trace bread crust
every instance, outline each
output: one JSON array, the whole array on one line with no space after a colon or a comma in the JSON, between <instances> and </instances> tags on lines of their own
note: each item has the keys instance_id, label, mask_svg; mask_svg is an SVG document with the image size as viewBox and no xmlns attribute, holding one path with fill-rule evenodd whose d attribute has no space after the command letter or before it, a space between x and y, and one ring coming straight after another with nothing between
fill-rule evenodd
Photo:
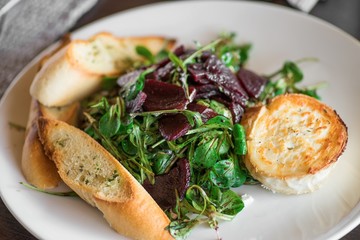
<instances>
[{"instance_id":1,"label":"bread crust","mask_svg":"<svg viewBox=\"0 0 360 240\"><path fill-rule=\"evenodd\" d=\"M82 70L75 67L69 61L66 53L70 47L70 44L57 52L43 64L44 65L36 75L30 87L30 94L42 104L51 107L59 107L68 105L81 99L87 95L92 93L101 87L101 76L97 74L82 71Z\"/></svg>"},{"instance_id":2,"label":"bread crust","mask_svg":"<svg viewBox=\"0 0 360 240\"><path fill-rule=\"evenodd\" d=\"M248 151L244 159L245 164L252 176L262 182L264 186L274 191L292 194L297 194L310 192L318 189L320 185L326 177L344 150L347 143L348 135L346 126L335 110L314 98L300 94L286 94L275 97L266 105L247 110L241 122L244 126L246 131Z\"/></svg>"},{"instance_id":3,"label":"bread crust","mask_svg":"<svg viewBox=\"0 0 360 240\"><path fill-rule=\"evenodd\" d=\"M38 121L39 135L42 143L47 154L55 163L61 177L65 183L87 202L101 211L111 227L121 234L134 239L173 239L169 232L165 229L170 222L166 215L147 192L127 170L106 150L98 143L84 132L61 121L41 117ZM113 186L110 191L100 180L108 181L113 172L118 173ZM93 166L96 161L96 166L99 166L97 174L86 172L90 169L94 170ZM96 174L93 177L87 177L92 174ZM79 166L82 166L80 171Z\"/></svg>"},{"instance_id":4,"label":"bread crust","mask_svg":"<svg viewBox=\"0 0 360 240\"><path fill-rule=\"evenodd\" d=\"M98 90L101 86L103 76L116 76L126 71L129 66L129 61L138 60L142 58L135 52L135 47L139 45L145 46L154 54L163 49L172 49L175 43L175 40L157 36L135 37L127 37L119 38L114 36L109 33L100 33L87 40L74 40L55 53L52 57L47 59L43 66L35 77L30 89L30 94L42 104L51 107L60 106L64 106L80 100Z\"/></svg>"},{"instance_id":5,"label":"bread crust","mask_svg":"<svg viewBox=\"0 0 360 240\"><path fill-rule=\"evenodd\" d=\"M58 173L55 165L45 154L41 143L38 136L37 119L42 116L50 118L59 119L67 122L76 126L78 119L78 112L80 108L80 104L76 103L66 107L58 108L49 108L42 105L34 99L32 99L28 121L25 134L25 141L23 146L21 163L22 171L27 182L41 189L51 189L56 187L62 181Z\"/></svg>"},{"instance_id":6,"label":"bread crust","mask_svg":"<svg viewBox=\"0 0 360 240\"><path fill-rule=\"evenodd\" d=\"M171 223L166 215L141 185L103 148L79 129L68 127L63 121L76 125L80 105L78 101L99 90L104 76L115 76L126 71L129 66L129 61L135 61L143 58L134 51L137 45L145 46L154 54L163 49L172 49L176 40L157 36L135 37L118 38L108 33L99 33L87 40L77 40L66 42L42 60L41 67L30 88L30 93L33 98L31 106L22 158L22 167L24 175L28 182L42 189L54 188L62 180L82 198L91 205L97 207L103 212L106 219L115 230L126 236L136 239L173 239L169 232L164 229ZM121 188L121 194L114 197L110 197L103 193L99 193L95 188L80 184L68 176L61 161L63 155L57 150L51 147L51 141L47 137L50 132L49 125L54 127L59 123L54 124L50 119L61 120L60 125L76 135L80 133L82 140L89 144L112 164L116 165L116 169L122 177L124 182Z\"/></svg>"},{"instance_id":7,"label":"bread crust","mask_svg":"<svg viewBox=\"0 0 360 240\"><path fill-rule=\"evenodd\" d=\"M38 137L38 132L37 125L33 124L28 131L26 135L25 141L22 152L22 158L21 163L22 171L27 182L38 188L43 189L51 189L56 187L61 181L61 179L57 172L56 166L45 154L41 143Z\"/></svg>"}]
</instances>

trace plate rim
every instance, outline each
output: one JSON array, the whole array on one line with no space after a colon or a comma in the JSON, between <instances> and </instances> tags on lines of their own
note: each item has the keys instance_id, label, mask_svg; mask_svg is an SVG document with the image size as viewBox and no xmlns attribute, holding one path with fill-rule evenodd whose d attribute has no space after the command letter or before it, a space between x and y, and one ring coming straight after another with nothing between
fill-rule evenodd
<instances>
[{"instance_id":1,"label":"plate rim","mask_svg":"<svg viewBox=\"0 0 360 240\"><path fill-rule=\"evenodd\" d=\"M280 10L315 22L344 37L353 44L360 48L360 41L353 36L331 23L312 15L307 14L290 8L272 3L266 2L238 1L240 2L228 0L223 1L219 0L215 1L207 0L205 1L185 1L163 2L159 2L148 4L117 12L91 22L72 31L71 35L77 34L87 29L92 27L92 25L105 21L110 21L113 19L123 15L132 14L132 12L142 11L145 9L157 8L158 6L177 5L217 3L254 5L262 7L268 7ZM329 232L318 237L327 237L328 233L332 234L328 237L332 239L337 239L344 236L355 228L360 224L360 199L352 209L351 212L343 218L329 230ZM6 100L9 96L14 88L25 74L37 64L43 56L50 52L59 44L60 40L51 44L41 51L28 63L25 66L13 79L5 91L0 100L0 110L5 104ZM3 194L3 189L0 187L0 197L9 211L24 228L36 237L41 237L25 224L20 217L15 214ZM343 226L332 233L330 233L339 225ZM358 212L353 212L355 208Z\"/></svg>"}]
</instances>

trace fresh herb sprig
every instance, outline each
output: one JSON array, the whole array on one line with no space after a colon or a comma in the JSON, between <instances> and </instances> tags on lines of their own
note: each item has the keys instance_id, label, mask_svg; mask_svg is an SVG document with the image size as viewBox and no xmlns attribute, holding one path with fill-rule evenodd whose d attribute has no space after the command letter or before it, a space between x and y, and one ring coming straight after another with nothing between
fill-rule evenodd
<instances>
[{"instance_id":1,"label":"fresh herb sprig","mask_svg":"<svg viewBox=\"0 0 360 240\"><path fill-rule=\"evenodd\" d=\"M32 190L34 190L43 193L51 195L59 196L70 197L78 197L78 196L74 191L62 192L49 191L42 189L39 188L25 182L20 182L20 184Z\"/></svg>"},{"instance_id":2,"label":"fresh herb sprig","mask_svg":"<svg viewBox=\"0 0 360 240\"><path fill-rule=\"evenodd\" d=\"M311 58L305 58L307 59L302 59L298 61L286 61L281 68L272 74L265 77L270 80L269 81L265 88L260 97L260 101L265 101L274 97L281 94L290 93L299 93L307 95L315 98L320 100L320 97L316 91L324 86L324 84L318 84L311 86L305 87L301 87L297 85L302 82L304 78L303 72L299 66L300 63L304 61L317 61L317 59Z\"/></svg>"},{"instance_id":3,"label":"fresh herb sprig","mask_svg":"<svg viewBox=\"0 0 360 240\"><path fill-rule=\"evenodd\" d=\"M186 239L189 235L192 229L199 224L204 223L208 223L210 227L215 230L219 239L221 239L218 230L218 221L223 220L230 221L244 208L244 204L241 198L231 190L227 190L223 192L218 188L214 187L207 193L203 188L197 185L192 185L187 191L185 197L182 201L178 201L177 205L172 213L172 221L168 228L171 234L177 239ZM194 213L198 215L192 218L189 217L188 213Z\"/></svg>"},{"instance_id":4,"label":"fresh herb sprig","mask_svg":"<svg viewBox=\"0 0 360 240\"><path fill-rule=\"evenodd\" d=\"M251 43L235 44L235 40L236 34L232 33L229 33L225 32L220 35L221 39L221 41L218 45L216 49L215 53L222 61L225 65L227 67L235 73L236 72L242 67L246 64L249 58L249 54L252 47Z\"/></svg>"},{"instance_id":5,"label":"fresh herb sprig","mask_svg":"<svg viewBox=\"0 0 360 240\"><path fill-rule=\"evenodd\" d=\"M85 110L88 121L85 128L88 133L97 140L117 158L141 184L147 179L153 184L155 180L155 176L168 173L178 159L185 158L189 160L191 176L190 185L182 199L177 193L177 203L175 207L165 211L171 220L168 229L172 235L178 239L185 239L196 225L206 223L217 232L219 239L218 224L219 220L231 220L243 209L244 204L240 196L231 189L246 184L257 184L256 180L251 177L242 160L247 151L245 131L242 125L232 122L231 112L225 105L214 100L200 99L196 102L210 108L219 115L203 123L200 113L184 110L164 110L148 112L138 111L131 113L126 112L126 103L134 99L143 89L146 76L156 69L157 58L146 48L140 46L136 48L138 54L144 57L148 61L136 73L127 84L123 85L118 95L110 94L96 103L91 105ZM234 73L244 66L248 60L251 44L234 44L234 34L222 34L220 38L204 46L200 46L189 55L180 57L170 52L167 56L174 69L168 82L182 86L188 100L190 100L189 91L187 65L197 63L204 52L209 51L214 54ZM296 62L289 61L284 63L281 69L268 77L269 81L258 101L265 101L279 94L294 92L299 92L318 97L316 89L306 88L300 88L296 85L303 80L303 74ZM183 136L173 141L168 141L159 133L159 119L164 115L183 114L191 125L191 129Z\"/></svg>"},{"instance_id":6,"label":"fresh herb sprig","mask_svg":"<svg viewBox=\"0 0 360 240\"><path fill-rule=\"evenodd\" d=\"M85 128L87 133L97 140L124 165L141 184L147 179L154 184L154 177L159 174L166 174L178 159L186 157L190 162L191 174L190 187L186 190L185 197L180 200L175 208L166 211L172 220L169 229L172 234L178 238L185 237L194 226L200 223L208 223L212 228L218 230L218 220L231 220L243 207L242 198L230 189L234 187L240 187L250 176L247 172L243 171L240 163L242 157L246 152L245 136L232 121L229 109L224 105L214 100L200 100L199 103L207 106L219 114L204 123L199 113L188 110L163 110L159 111L126 113L125 103L134 99L143 88L146 75L154 70L151 65L132 76L131 83L125 84L118 94L105 95L97 102L92 102L85 111L87 122ZM189 100L187 64L195 63L205 51L233 56L232 65L245 64L247 59L246 54L240 59L241 52L243 48L238 46L226 47L230 43L231 39L220 38L207 45L201 46L191 54L183 59L172 53L168 53L168 58L174 66L171 82L181 85ZM172 141L166 141L158 131L158 121L162 115L180 113L186 117L192 128L182 137ZM155 63L154 58L144 47L137 47L136 51L151 63ZM242 149L235 151L235 146ZM227 54L227 49L232 52ZM222 50L218 51L218 45Z\"/></svg>"},{"instance_id":7,"label":"fresh herb sprig","mask_svg":"<svg viewBox=\"0 0 360 240\"><path fill-rule=\"evenodd\" d=\"M229 188L241 186L248 177L245 172L241 170L239 163L241 156L232 150L239 140L242 144L245 139L233 138L233 132L237 131L230 118L219 115L203 123L199 113L186 110L166 110L150 112L140 112L122 115L121 104L122 100L101 99L99 103L91 106L91 114L85 113L90 124L86 130L106 148L137 178L139 182L143 182L146 178L153 182L155 174L163 174L169 171L175 160L184 157L190 159L191 169L191 186L186 192L186 198L180 202L178 208L190 215L195 214L198 218L189 221L189 217L182 218L177 215L173 218L174 222L169 226L172 231L184 233L199 223L207 221L215 230L218 225L218 220L228 220L235 216L241 209L241 207L229 205L228 209L224 209L223 201L235 202L241 205L241 198ZM185 115L193 127L184 137L173 141L165 141L158 131L158 119L164 114L174 114L181 113ZM215 104L217 112L226 112L223 105ZM131 127L127 126L127 131L125 124L127 118L131 119ZM204 210L200 211L198 206L202 201ZM180 226L185 227L180 231ZM113 101L113 105L108 103ZM99 111L94 111L95 107ZM110 135L109 131L113 131Z\"/></svg>"},{"instance_id":8,"label":"fresh herb sprig","mask_svg":"<svg viewBox=\"0 0 360 240\"><path fill-rule=\"evenodd\" d=\"M183 60L171 52L170 51L168 56L170 60L174 65L175 66L175 70L173 74L173 77L172 82L177 83L175 82L180 82L180 83L184 90L186 98L188 99L190 98L189 94L189 90L187 78L188 78L187 65L191 63L194 63L198 57L202 55L205 51L214 51L216 45L220 43L222 39L217 39L208 44L204 46L201 46L189 56L187 57Z\"/></svg>"}]
</instances>

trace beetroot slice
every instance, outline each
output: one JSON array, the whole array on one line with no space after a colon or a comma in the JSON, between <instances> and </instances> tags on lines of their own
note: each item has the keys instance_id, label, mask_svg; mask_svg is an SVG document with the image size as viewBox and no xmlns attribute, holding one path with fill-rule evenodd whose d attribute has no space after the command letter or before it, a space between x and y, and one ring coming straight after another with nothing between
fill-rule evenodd
<instances>
[{"instance_id":1,"label":"beetroot slice","mask_svg":"<svg viewBox=\"0 0 360 240\"><path fill-rule=\"evenodd\" d=\"M182 87L178 86L168 83L150 79L145 81L145 85L143 91L147 96L147 97L143 105L144 110L146 111L169 110L174 109L185 110L188 100L185 95L185 93ZM189 89L191 96L196 89L191 88L193 89Z\"/></svg>"},{"instance_id":2,"label":"beetroot slice","mask_svg":"<svg viewBox=\"0 0 360 240\"><path fill-rule=\"evenodd\" d=\"M126 108L127 112L128 112L132 113L140 110L142 106L146 99L147 95L143 92L141 91L136 97L135 99L131 100L130 101L126 103Z\"/></svg>"},{"instance_id":3,"label":"beetroot slice","mask_svg":"<svg viewBox=\"0 0 360 240\"><path fill-rule=\"evenodd\" d=\"M229 108L232 114L233 121L236 123L240 122L241 119L243 114L244 114L244 109L240 104L235 102L231 102L229 106Z\"/></svg>"},{"instance_id":4,"label":"beetroot slice","mask_svg":"<svg viewBox=\"0 0 360 240\"><path fill-rule=\"evenodd\" d=\"M197 112L201 114L202 121L205 123L206 122L210 119L218 115L217 114L217 113L210 108L207 107L203 105L195 103L190 103L187 107L187 109L192 111Z\"/></svg>"},{"instance_id":5,"label":"beetroot slice","mask_svg":"<svg viewBox=\"0 0 360 240\"><path fill-rule=\"evenodd\" d=\"M204 53L200 59L204 62L200 63L190 64L188 67L191 80L198 84L212 84L219 88L222 92L232 100L242 104L247 101L248 97L246 92L241 85L236 76L232 73L230 69L225 66L220 59L217 58L214 54Z\"/></svg>"},{"instance_id":6,"label":"beetroot slice","mask_svg":"<svg viewBox=\"0 0 360 240\"><path fill-rule=\"evenodd\" d=\"M190 128L191 130L191 126L187 119L183 114L179 113L177 114L165 115L160 118L159 121L159 129L160 133L166 140L171 141L175 140L185 135Z\"/></svg>"},{"instance_id":7,"label":"beetroot slice","mask_svg":"<svg viewBox=\"0 0 360 240\"><path fill-rule=\"evenodd\" d=\"M193 86L196 90L196 94L195 98L198 99L206 99L210 98L214 96L218 96L222 94L217 86L210 84L207 84L203 85L193 85Z\"/></svg>"},{"instance_id":8,"label":"beetroot slice","mask_svg":"<svg viewBox=\"0 0 360 240\"><path fill-rule=\"evenodd\" d=\"M266 79L251 71L243 68L241 68L237 73L236 75L239 81L246 91L251 98L258 98L265 87L267 81Z\"/></svg>"},{"instance_id":9,"label":"beetroot slice","mask_svg":"<svg viewBox=\"0 0 360 240\"><path fill-rule=\"evenodd\" d=\"M176 196L175 192L177 191L180 199L183 199L186 191L189 186L190 180L190 168L188 160L184 158L178 160L176 164L168 173L163 175L159 175L155 177L155 184L152 185L148 180L144 180L143 186L152 197L163 210L169 209L175 207L176 203Z\"/></svg>"}]
</instances>

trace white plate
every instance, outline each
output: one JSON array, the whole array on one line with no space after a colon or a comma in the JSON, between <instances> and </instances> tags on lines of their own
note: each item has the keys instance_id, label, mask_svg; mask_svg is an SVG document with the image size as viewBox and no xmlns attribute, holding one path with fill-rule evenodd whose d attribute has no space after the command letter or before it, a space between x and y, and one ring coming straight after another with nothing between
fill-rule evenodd
<instances>
[{"instance_id":1,"label":"white plate","mask_svg":"<svg viewBox=\"0 0 360 240\"><path fill-rule=\"evenodd\" d=\"M302 64L306 77L305 84L324 80L330 84L320 92L325 102L335 108L349 127L349 142L345 152L323 188L312 194L297 196L288 196L272 193L257 186L246 186L238 189L239 194L247 193L255 199L254 203L247 207L231 222L221 222L220 232L223 239L337 239L346 234L360 223L360 163L359 159L360 153L360 96L358 92L360 88L360 44L350 36L322 21L301 13L267 4L244 2L175 2L143 7L117 14L94 23L76 32L73 38L86 38L100 31L109 31L119 35L136 35L159 34L178 38L181 43L189 44L194 40L206 42L214 38L222 31L236 31L239 41L254 43L249 68L262 73L270 73L279 68L286 59L295 60L305 57L317 57L320 61ZM42 239L123 239L107 225L99 211L89 206L79 199L51 196L26 189L18 183L24 180L21 172L20 163L24 133L9 127L9 122L22 125L26 124L30 99L28 88L36 70L37 58L20 74L3 98L0 107L0 183L1 197L14 216L35 236ZM204 225L197 228L189 239L215 239L215 233Z\"/></svg>"}]
</instances>

